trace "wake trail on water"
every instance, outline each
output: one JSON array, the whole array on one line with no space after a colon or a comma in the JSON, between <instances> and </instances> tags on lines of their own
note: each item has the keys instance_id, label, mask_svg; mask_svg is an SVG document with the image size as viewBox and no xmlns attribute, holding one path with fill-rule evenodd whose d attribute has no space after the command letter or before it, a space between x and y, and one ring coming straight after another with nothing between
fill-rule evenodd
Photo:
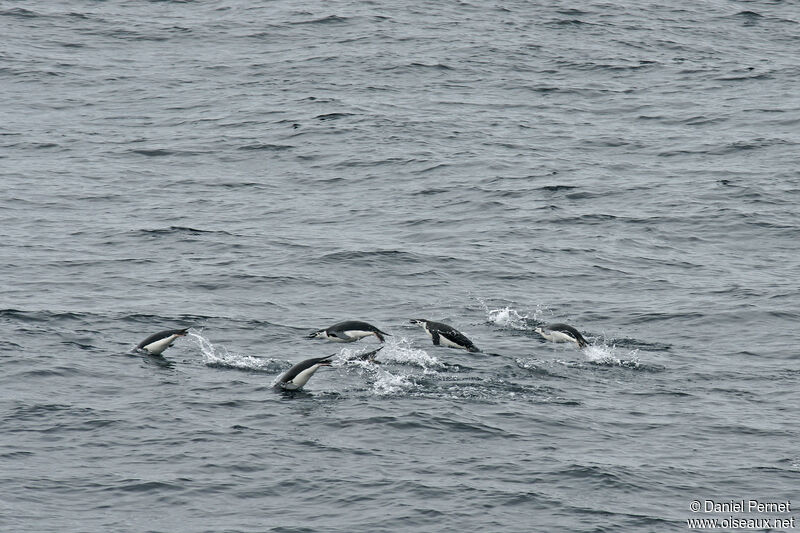
<instances>
[{"instance_id":1,"label":"wake trail on water","mask_svg":"<svg viewBox=\"0 0 800 533\"><path fill-rule=\"evenodd\" d=\"M287 368L287 362L274 359L257 357L231 352L224 346L215 346L207 337L203 336L201 332L190 329L187 336L197 345L203 356L203 361L205 365L211 367L259 371L271 373L277 373Z\"/></svg>"},{"instance_id":2,"label":"wake trail on water","mask_svg":"<svg viewBox=\"0 0 800 533\"><path fill-rule=\"evenodd\" d=\"M410 391L418 386L416 378L420 375L425 376L435 376L446 366L440 360L421 349L414 348L410 340L403 338L390 338L376 354L377 363L360 359L361 356L373 350L372 346L353 348L343 347L333 360L332 367L357 376L367 384L371 393L379 396L400 394ZM202 354L204 364L209 367L264 372L274 374L279 374L288 369L293 363L289 361L258 357L229 351L226 347L216 345L199 331L191 330L188 333L190 340L196 344Z\"/></svg>"},{"instance_id":3,"label":"wake trail on water","mask_svg":"<svg viewBox=\"0 0 800 533\"><path fill-rule=\"evenodd\" d=\"M488 322L500 328L526 332L532 332L535 327L544 323L544 316L553 314L551 310L545 306L537 305L535 310L524 314L509 306L493 309L482 298L476 298L487 317Z\"/></svg>"},{"instance_id":4,"label":"wake trail on water","mask_svg":"<svg viewBox=\"0 0 800 533\"><path fill-rule=\"evenodd\" d=\"M392 337L387 339L382 349L377 353L376 363L357 359L366 351L347 348L343 348L333 366L347 366L368 383L371 393L379 396L394 395L405 393L418 388L420 374L415 373L416 367L422 370L422 376L436 376L445 366L440 360L421 349L414 348L411 341L405 338Z\"/></svg>"},{"instance_id":5,"label":"wake trail on water","mask_svg":"<svg viewBox=\"0 0 800 533\"><path fill-rule=\"evenodd\" d=\"M603 344L592 344L584 348L582 352L588 361L595 364L613 366L623 366L636 368L640 366L640 362L638 354L638 350L627 350L616 346L602 343Z\"/></svg>"},{"instance_id":6,"label":"wake trail on water","mask_svg":"<svg viewBox=\"0 0 800 533\"><path fill-rule=\"evenodd\" d=\"M586 361L597 365L618 366L636 368L640 366L639 349L627 349L616 345L613 339L599 338L583 334L594 341L580 351ZM481 301L488 321L499 327L528 333L539 336L535 332L535 327L546 324L542 317L552 314L549 307L538 305L533 312L524 314L509 306L493 309ZM546 342L555 350L561 351L574 349L572 343L560 344Z\"/></svg>"}]
</instances>

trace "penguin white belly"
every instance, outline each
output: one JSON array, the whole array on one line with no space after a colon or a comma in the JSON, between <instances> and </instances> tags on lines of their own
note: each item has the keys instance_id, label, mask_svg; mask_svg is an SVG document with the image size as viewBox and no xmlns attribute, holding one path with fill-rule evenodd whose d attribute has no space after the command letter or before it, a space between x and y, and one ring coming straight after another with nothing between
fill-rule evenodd
<instances>
[{"instance_id":1,"label":"penguin white belly","mask_svg":"<svg viewBox=\"0 0 800 533\"><path fill-rule=\"evenodd\" d=\"M573 337L565 333L558 331L552 331L550 334L550 339L554 342L577 342Z\"/></svg>"},{"instance_id":2,"label":"penguin white belly","mask_svg":"<svg viewBox=\"0 0 800 533\"><path fill-rule=\"evenodd\" d=\"M357 330L348 330L343 332L348 336L353 338L357 340L375 334L371 331Z\"/></svg>"},{"instance_id":3,"label":"penguin white belly","mask_svg":"<svg viewBox=\"0 0 800 533\"><path fill-rule=\"evenodd\" d=\"M441 345L449 347L459 348L463 348L464 347L460 345L455 343L444 336L444 335L440 334L439 336L440 342Z\"/></svg>"},{"instance_id":4,"label":"penguin white belly","mask_svg":"<svg viewBox=\"0 0 800 533\"><path fill-rule=\"evenodd\" d=\"M292 379L284 384L284 388L290 390L294 390L298 389L302 387L306 384L316 371L319 367L319 365L316 365L304 370Z\"/></svg>"},{"instance_id":5,"label":"penguin white belly","mask_svg":"<svg viewBox=\"0 0 800 533\"><path fill-rule=\"evenodd\" d=\"M171 336L164 338L149 344L143 347L143 349L155 355L159 355L171 345L177 337L176 335L171 335Z\"/></svg>"}]
</instances>

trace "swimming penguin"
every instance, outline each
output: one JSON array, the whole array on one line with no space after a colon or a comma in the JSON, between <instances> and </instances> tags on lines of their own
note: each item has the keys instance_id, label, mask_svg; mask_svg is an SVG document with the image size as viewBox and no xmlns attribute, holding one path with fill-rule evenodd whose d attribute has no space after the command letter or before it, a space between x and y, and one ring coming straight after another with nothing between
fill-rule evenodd
<instances>
[{"instance_id":1,"label":"swimming penguin","mask_svg":"<svg viewBox=\"0 0 800 533\"><path fill-rule=\"evenodd\" d=\"M380 342L384 342L384 336L389 336L389 334L383 332L374 326L362 321L344 321L324 329L313 332L307 337L312 338L324 338L336 342L353 342L365 337L372 335L376 336Z\"/></svg>"},{"instance_id":2,"label":"swimming penguin","mask_svg":"<svg viewBox=\"0 0 800 533\"><path fill-rule=\"evenodd\" d=\"M534 331L539 334L545 339L554 342L575 342L580 349L585 347L589 344L584 337L573 327L562 323L557 323L555 324L551 324L541 327L536 327Z\"/></svg>"},{"instance_id":3,"label":"swimming penguin","mask_svg":"<svg viewBox=\"0 0 800 533\"><path fill-rule=\"evenodd\" d=\"M379 363L379 361L376 361L377 353L384 348L382 346L374 350L367 352L356 357L355 359L371 363Z\"/></svg>"},{"instance_id":4,"label":"swimming penguin","mask_svg":"<svg viewBox=\"0 0 800 533\"><path fill-rule=\"evenodd\" d=\"M184 329L166 330L154 334L148 337L137 345L137 349L145 350L146 351L153 355L159 355L172 345L177 338L183 336L187 335L188 328Z\"/></svg>"},{"instance_id":5,"label":"swimming penguin","mask_svg":"<svg viewBox=\"0 0 800 533\"><path fill-rule=\"evenodd\" d=\"M308 359L296 364L280 377L275 387L290 391L297 390L303 387L321 366L331 366L330 358L335 354L329 356Z\"/></svg>"},{"instance_id":6,"label":"swimming penguin","mask_svg":"<svg viewBox=\"0 0 800 533\"><path fill-rule=\"evenodd\" d=\"M412 319L409 323L420 325L428 334L431 338L434 345L442 345L457 348L464 349L470 352L479 352L480 350L463 334L446 324L422 319Z\"/></svg>"}]
</instances>

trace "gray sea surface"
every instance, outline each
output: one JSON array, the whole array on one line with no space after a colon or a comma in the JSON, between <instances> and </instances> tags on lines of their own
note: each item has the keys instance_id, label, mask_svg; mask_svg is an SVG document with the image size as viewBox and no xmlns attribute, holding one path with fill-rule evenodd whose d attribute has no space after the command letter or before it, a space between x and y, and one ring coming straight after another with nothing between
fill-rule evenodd
<instances>
[{"instance_id":1,"label":"gray sea surface","mask_svg":"<svg viewBox=\"0 0 800 533\"><path fill-rule=\"evenodd\" d=\"M800 481L800 284L800 10L793 1L425 2L67 1L0 1L0 531L19 532L658 532L694 530L688 518L794 518L794 512L692 512L692 502L798 502ZM349 345L306 338L309 332L346 319L365 320L390 334L374 366L356 358L380 344L373 336ZM296 362L335 353L333 367L320 369L300 393L277 393L272 384ZM473 340L482 354L435 346L412 317L447 322ZM574 325L589 339L589 348L545 342L533 329L553 321ZM162 329L191 329L159 358L131 351L142 339Z\"/></svg>"}]
</instances>

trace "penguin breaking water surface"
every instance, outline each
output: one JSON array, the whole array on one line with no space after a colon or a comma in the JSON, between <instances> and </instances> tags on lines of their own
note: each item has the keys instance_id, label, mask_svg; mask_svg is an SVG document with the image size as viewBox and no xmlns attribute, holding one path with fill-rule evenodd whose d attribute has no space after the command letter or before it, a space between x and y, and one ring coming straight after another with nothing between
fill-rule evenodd
<instances>
[{"instance_id":1,"label":"penguin breaking water surface","mask_svg":"<svg viewBox=\"0 0 800 533\"><path fill-rule=\"evenodd\" d=\"M465 335L446 324L422 319L412 319L409 323L420 325L428 334L431 338L434 345L440 345L457 348L464 349L470 352L479 352L480 350Z\"/></svg>"},{"instance_id":2,"label":"penguin breaking water surface","mask_svg":"<svg viewBox=\"0 0 800 533\"><path fill-rule=\"evenodd\" d=\"M535 332L540 334L545 339L554 342L575 342L580 349L585 347L589 344L584 337L573 327L566 324L558 323L534 328Z\"/></svg>"},{"instance_id":3,"label":"penguin breaking water surface","mask_svg":"<svg viewBox=\"0 0 800 533\"><path fill-rule=\"evenodd\" d=\"M144 350L153 355L159 355L172 345L177 338L187 334L188 328L184 329L166 330L150 336L137 345L137 349Z\"/></svg>"},{"instance_id":4,"label":"penguin breaking water surface","mask_svg":"<svg viewBox=\"0 0 800 533\"><path fill-rule=\"evenodd\" d=\"M379 341L384 342L384 336L390 336L372 325L362 321L351 320L338 323L325 329L318 330L310 334L308 338L324 338L334 342L353 342L367 336L374 335Z\"/></svg>"},{"instance_id":5,"label":"penguin breaking water surface","mask_svg":"<svg viewBox=\"0 0 800 533\"><path fill-rule=\"evenodd\" d=\"M285 390L297 390L303 387L321 366L331 366L331 361L329 360L333 355L328 356L308 359L296 364L292 367L284 374L279 379L275 386Z\"/></svg>"}]
</instances>

